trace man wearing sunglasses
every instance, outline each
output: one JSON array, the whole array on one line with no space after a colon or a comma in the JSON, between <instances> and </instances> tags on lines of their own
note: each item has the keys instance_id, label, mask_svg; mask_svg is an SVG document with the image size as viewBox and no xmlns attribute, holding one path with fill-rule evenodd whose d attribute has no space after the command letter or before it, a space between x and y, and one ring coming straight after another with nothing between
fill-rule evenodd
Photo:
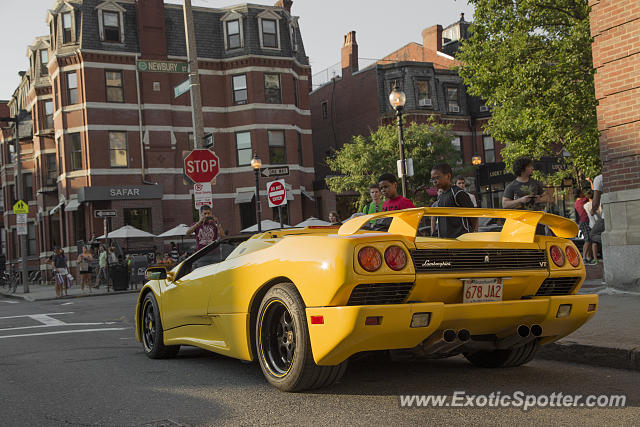
<instances>
[{"instance_id":1,"label":"man wearing sunglasses","mask_svg":"<svg viewBox=\"0 0 640 427\"><path fill-rule=\"evenodd\" d=\"M468 194L462 189L451 183L452 172L451 167L447 164L440 164L433 167L431 171L431 182L443 193L438 196L437 203L437 207L456 207L473 208L474 206ZM467 233L477 231L477 218L455 217L437 217L437 228L438 237L445 238L456 238L461 235Z\"/></svg>"}]
</instances>

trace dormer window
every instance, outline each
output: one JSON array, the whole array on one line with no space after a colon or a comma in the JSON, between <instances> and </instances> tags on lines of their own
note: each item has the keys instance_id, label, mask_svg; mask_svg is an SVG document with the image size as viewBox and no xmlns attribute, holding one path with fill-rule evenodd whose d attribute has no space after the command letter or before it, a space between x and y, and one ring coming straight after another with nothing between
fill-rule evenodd
<instances>
[{"instance_id":1,"label":"dormer window","mask_svg":"<svg viewBox=\"0 0 640 427\"><path fill-rule=\"evenodd\" d=\"M446 87L447 107L447 111L450 113L460 113L459 95L457 87Z\"/></svg>"},{"instance_id":2,"label":"dormer window","mask_svg":"<svg viewBox=\"0 0 640 427\"><path fill-rule=\"evenodd\" d=\"M62 14L63 34L63 42L64 44L69 43L71 43L72 39L72 19L71 14L70 12L66 12Z\"/></svg>"},{"instance_id":3,"label":"dormer window","mask_svg":"<svg viewBox=\"0 0 640 427\"><path fill-rule=\"evenodd\" d=\"M111 42L120 42L120 22L119 13L115 12L107 11L103 11L103 17L104 41Z\"/></svg>"},{"instance_id":4,"label":"dormer window","mask_svg":"<svg viewBox=\"0 0 640 427\"><path fill-rule=\"evenodd\" d=\"M229 50L242 48L244 45L243 22L243 15L235 11L230 11L221 18L222 28L224 35L225 50Z\"/></svg>"},{"instance_id":5,"label":"dormer window","mask_svg":"<svg viewBox=\"0 0 640 427\"><path fill-rule=\"evenodd\" d=\"M99 4L96 8L98 12L98 23L100 40L109 43L124 43L125 36L124 31L124 15L125 9L117 3L111 0L107 0Z\"/></svg>"},{"instance_id":6,"label":"dormer window","mask_svg":"<svg viewBox=\"0 0 640 427\"><path fill-rule=\"evenodd\" d=\"M262 49L280 49L280 43L279 24L280 16L270 10L266 10L258 14L259 34L260 42Z\"/></svg>"},{"instance_id":7,"label":"dormer window","mask_svg":"<svg viewBox=\"0 0 640 427\"><path fill-rule=\"evenodd\" d=\"M263 47L273 48L277 48L278 46L277 40L276 21L274 20L262 19L262 33Z\"/></svg>"},{"instance_id":8,"label":"dormer window","mask_svg":"<svg viewBox=\"0 0 640 427\"><path fill-rule=\"evenodd\" d=\"M44 76L48 75L48 70L47 66L48 62L48 50L46 49L40 49L39 51L40 65L40 76Z\"/></svg>"},{"instance_id":9,"label":"dormer window","mask_svg":"<svg viewBox=\"0 0 640 427\"><path fill-rule=\"evenodd\" d=\"M235 20L226 22L227 44L228 49L233 49L241 47L241 42L240 31L239 20Z\"/></svg>"}]
</instances>

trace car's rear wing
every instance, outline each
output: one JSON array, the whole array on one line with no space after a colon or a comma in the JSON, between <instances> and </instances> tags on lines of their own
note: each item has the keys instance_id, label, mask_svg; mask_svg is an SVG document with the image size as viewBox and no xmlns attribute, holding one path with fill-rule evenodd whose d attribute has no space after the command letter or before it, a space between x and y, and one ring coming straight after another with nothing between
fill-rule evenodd
<instances>
[{"instance_id":1,"label":"car's rear wing","mask_svg":"<svg viewBox=\"0 0 640 427\"><path fill-rule=\"evenodd\" d=\"M479 217L502 218L506 220L499 237L499 241L506 242L534 242L537 224L543 224L548 226L556 236L567 238L576 237L578 230L578 225L569 219L539 211L513 210L501 209L465 208L433 208L425 207L393 211L389 211L356 217L348 221L340 227L338 234L343 236L355 234L368 222L374 219L386 217L393 218L388 233L398 234L415 241L419 223L423 216L462 217Z\"/></svg>"}]
</instances>

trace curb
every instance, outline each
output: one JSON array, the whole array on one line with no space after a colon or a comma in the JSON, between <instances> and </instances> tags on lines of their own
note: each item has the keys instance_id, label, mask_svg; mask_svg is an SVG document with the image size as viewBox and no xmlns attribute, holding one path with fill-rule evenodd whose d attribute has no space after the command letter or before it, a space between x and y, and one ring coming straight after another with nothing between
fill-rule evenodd
<instances>
[{"instance_id":1,"label":"curb","mask_svg":"<svg viewBox=\"0 0 640 427\"><path fill-rule=\"evenodd\" d=\"M0 291L0 295L9 298L20 299L31 302L39 301L62 300L78 298L93 297L127 294L130 293L139 293L140 289L135 290L113 291L106 293L82 294L78 295L64 296L59 298L53 297L44 297L40 298L34 297L28 294L19 294L7 293L4 291Z\"/></svg>"},{"instance_id":2,"label":"curb","mask_svg":"<svg viewBox=\"0 0 640 427\"><path fill-rule=\"evenodd\" d=\"M537 356L542 359L561 361L603 367L640 371L640 347L628 349L587 345L569 341L557 342L548 344L540 348Z\"/></svg>"}]
</instances>

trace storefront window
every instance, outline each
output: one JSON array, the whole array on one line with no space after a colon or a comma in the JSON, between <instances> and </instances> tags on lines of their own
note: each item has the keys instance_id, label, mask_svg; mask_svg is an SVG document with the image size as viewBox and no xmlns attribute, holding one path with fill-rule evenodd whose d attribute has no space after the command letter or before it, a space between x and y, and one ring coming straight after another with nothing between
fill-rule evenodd
<instances>
[{"instance_id":1,"label":"storefront window","mask_svg":"<svg viewBox=\"0 0 640 427\"><path fill-rule=\"evenodd\" d=\"M123 209L124 217L124 221L126 225L130 225L143 231L152 232L152 223L151 208L132 208L128 209Z\"/></svg>"}]
</instances>

